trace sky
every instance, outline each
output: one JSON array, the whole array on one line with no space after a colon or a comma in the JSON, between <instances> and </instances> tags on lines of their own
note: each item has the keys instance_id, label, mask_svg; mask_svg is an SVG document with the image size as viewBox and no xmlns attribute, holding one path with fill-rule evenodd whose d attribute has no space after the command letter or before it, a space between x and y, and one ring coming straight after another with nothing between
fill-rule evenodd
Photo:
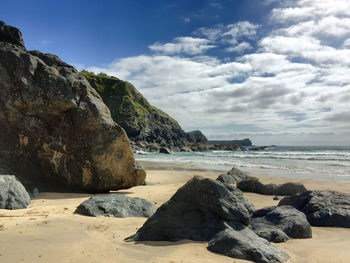
<instances>
[{"instance_id":1,"label":"sky","mask_svg":"<svg viewBox=\"0 0 350 263\"><path fill-rule=\"evenodd\" d=\"M14 0L4 2L0 11L0 20L17 27L21 30L27 48L55 54L80 70L84 69L97 73L103 72L130 82L143 94L150 103L158 107L176 119L185 131L199 129L210 139L238 139L249 138L257 145L350 145L350 0L344 0L174 0L137 0L73 1Z\"/></svg>"}]
</instances>

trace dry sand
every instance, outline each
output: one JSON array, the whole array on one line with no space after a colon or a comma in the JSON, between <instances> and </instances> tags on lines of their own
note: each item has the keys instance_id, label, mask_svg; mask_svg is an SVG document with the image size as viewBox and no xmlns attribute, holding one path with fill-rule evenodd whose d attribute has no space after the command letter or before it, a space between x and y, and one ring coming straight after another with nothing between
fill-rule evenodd
<instances>
[{"instance_id":1,"label":"dry sand","mask_svg":"<svg viewBox=\"0 0 350 263\"><path fill-rule=\"evenodd\" d=\"M106 263L111 262L173 262L249 262L211 253L206 249L207 243L203 242L184 241L172 243L168 242L150 242L136 243L122 241L127 237L135 233L142 225L146 219L142 218L126 218L122 219L102 217L92 218L73 214L76 207L90 196L86 194L54 193L41 193L38 199L32 201L31 205L27 209L19 210L0 210L0 262L8 263L17 262L78 262L102 262ZM291 256L290 262L303 263L323 262L321 263L346 263L350 262L350 229L338 228L313 228L313 238L290 240L286 243L276 245ZM118 193L147 199L159 206L170 198L180 186L196 174L215 179L219 173L199 171L147 170L147 186L138 186ZM294 181L304 183L308 189L327 189L350 193L350 183L341 183L295 179ZM277 204L278 201L274 201L272 196L264 196L256 194L244 194L248 199L252 201L257 208ZM271 182L278 183L290 181L290 179L272 177L259 177L264 182Z\"/></svg>"}]
</instances>

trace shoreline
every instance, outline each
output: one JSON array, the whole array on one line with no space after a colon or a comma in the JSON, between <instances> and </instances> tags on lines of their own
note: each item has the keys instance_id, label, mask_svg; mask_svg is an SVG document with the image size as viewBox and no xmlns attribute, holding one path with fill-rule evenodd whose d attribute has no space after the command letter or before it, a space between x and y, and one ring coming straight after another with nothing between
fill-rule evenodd
<instances>
[{"instance_id":1,"label":"shoreline","mask_svg":"<svg viewBox=\"0 0 350 263\"><path fill-rule=\"evenodd\" d=\"M311 173L303 172L298 172L279 169L255 168L240 167L238 164L236 167L241 170L250 174L256 177L263 178L269 177L274 178L284 178L290 180L309 180L316 181L338 183L336 182L349 183L350 186L350 176L340 176L318 175L317 178L312 178ZM137 160L136 161L143 166L146 171L151 170L187 171L198 171L208 173L216 173L220 174L225 173L230 170L233 166L226 170L212 168L212 169L208 166L200 166L198 165L179 162L172 161L172 162L163 161Z\"/></svg>"}]
</instances>

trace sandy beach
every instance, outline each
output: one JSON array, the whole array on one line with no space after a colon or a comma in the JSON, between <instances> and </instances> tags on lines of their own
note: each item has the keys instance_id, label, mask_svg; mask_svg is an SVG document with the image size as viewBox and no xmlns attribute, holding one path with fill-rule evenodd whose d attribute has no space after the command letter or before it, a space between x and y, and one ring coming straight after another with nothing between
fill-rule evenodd
<instances>
[{"instance_id":1,"label":"sandy beach","mask_svg":"<svg viewBox=\"0 0 350 263\"><path fill-rule=\"evenodd\" d=\"M39 197L35 199L27 209L19 210L0 210L0 262L127 262L238 262L249 262L215 254L208 251L206 242L195 242L187 240L176 242L156 242L128 243L123 239L135 233L144 222L146 218L125 218L89 217L74 214L76 207L92 195L71 193L41 193ZM275 245L291 256L289 262L304 263L350 262L350 251L348 247L350 243L350 229L336 228L313 227L313 239L292 239L285 243ZM159 206L170 198L180 186L195 175L199 175L215 179L220 174L216 172L187 170L170 170L161 166L156 170L151 170L151 164L145 164L147 171L147 186L140 186L117 192L128 196L145 198ZM336 190L342 192L350 193L350 183L296 179L292 181L304 183L309 190ZM273 197L248 193L244 195L258 208L277 204ZM270 182L277 183L291 181L289 178L260 176L260 180L266 183Z\"/></svg>"}]
</instances>

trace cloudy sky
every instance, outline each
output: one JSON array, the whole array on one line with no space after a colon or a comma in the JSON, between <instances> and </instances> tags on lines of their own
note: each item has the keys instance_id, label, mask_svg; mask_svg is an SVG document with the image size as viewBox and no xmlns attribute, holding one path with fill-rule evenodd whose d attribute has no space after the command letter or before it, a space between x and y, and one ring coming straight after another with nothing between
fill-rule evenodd
<instances>
[{"instance_id":1,"label":"cloudy sky","mask_svg":"<svg viewBox=\"0 0 350 263\"><path fill-rule=\"evenodd\" d=\"M132 1L109 1L103 6L94 1L71 1L62 1L57 5L36 7L28 5L30 10L16 10L16 0L0 13L0 19L21 28L28 48L57 54L80 69L84 68L97 73L103 72L131 82L153 104L173 116L186 131L200 129L211 139L228 139L251 138L254 144L303 145L350 145L350 0L302 0L288 1L265 0L169 1L148 1L136 0Z\"/></svg>"}]
</instances>

